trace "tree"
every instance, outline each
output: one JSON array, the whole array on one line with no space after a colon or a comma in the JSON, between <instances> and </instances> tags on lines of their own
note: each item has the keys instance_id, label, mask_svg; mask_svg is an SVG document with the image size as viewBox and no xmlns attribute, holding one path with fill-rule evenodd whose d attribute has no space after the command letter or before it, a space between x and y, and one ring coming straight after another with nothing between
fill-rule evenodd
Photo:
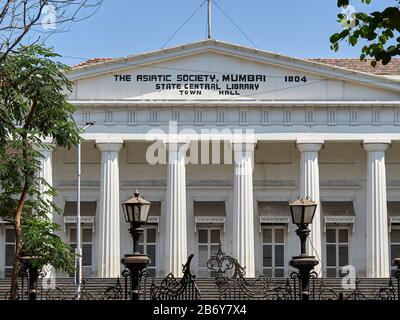
<instances>
[{"instance_id":1,"label":"tree","mask_svg":"<svg viewBox=\"0 0 400 320\"><path fill-rule=\"evenodd\" d=\"M15 299L17 291L17 280L21 251L26 250L37 256L37 264L45 264L50 262L60 269L70 270L70 261L74 258L66 253L67 249L60 239L53 234L57 227L49 220L48 215L53 211L60 212L56 205L48 200L48 195L55 196L55 191L45 180L40 177L40 162L42 155L40 150L55 147L44 142L45 139L51 139L56 146L69 147L80 142L80 132L73 119L74 107L67 102L67 96L72 87L72 83L63 74L68 70L68 66L52 60L58 56L50 50L38 45L32 45L18 49L8 54L0 64L0 184L2 191L0 198L0 216L14 225L16 239L16 247L13 265L10 299ZM65 255L64 261L61 256Z\"/></svg>"},{"instance_id":2,"label":"tree","mask_svg":"<svg viewBox=\"0 0 400 320\"><path fill-rule=\"evenodd\" d=\"M74 271L75 258L77 257L72 253L71 246L65 243L54 233L60 229L60 226L54 223L46 216L34 214L29 215L25 215L22 224L22 228L21 237L23 246L22 247L22 251L35 258L32 263L36 267L40 270L45 266L51 264L51 266L57 270L61 270L71 273Z\"/></svg>"},{"instance_id":3,"label":"tree","mask_svg":"<svg viewBox=\"0 0 400 320\"><path fill-rule=\"evenodd\" d=\"M400 54L400 39L399 35L400 29L400 11L398 7L390 6L383 10L370 13L360 12L355 12L350 15L338 14L339 22L345 27L342 32L333 34L330 39L331 47L336 52L339 48L339 43L346 38L351 46L355 46L361 38L366 40L367 44L363 46L360 56L360 60L366 60L366 56L373 58L372 64L374 67L379 60L384 65L388 64L391 60L391 58ZM346 9L349 4L349 0L337 0L337 7ZM370 4L373 0L361 0L363 3ZM400 0L392 0L394 4L400 4Z\"/></svg>"},{"instance_id":4,"label":"tree","mask_svg":"<svg viewBox=\"0 0 400 320\"><path fill-rule=\"evenodd\" d=\"M0 0L0 62L4 59L7 54L17 48L29 34L32 34L31 40L36 43L46 39L51 33L64 31L69 27L70 23L84 20L94 14L99 8L104 0Z\"/></svg>"}]
</instances>

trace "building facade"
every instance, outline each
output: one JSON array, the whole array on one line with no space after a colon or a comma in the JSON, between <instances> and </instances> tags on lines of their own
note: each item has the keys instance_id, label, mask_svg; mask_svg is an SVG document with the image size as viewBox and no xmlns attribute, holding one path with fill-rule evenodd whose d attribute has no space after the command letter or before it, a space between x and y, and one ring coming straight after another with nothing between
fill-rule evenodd
<instances>
[{"instance_id":1,"label":"building facade","mask_svg":"<svg viewBox=\"0 0 400 320\"><path fill-rule=\"evenodd\" d=\"M274 277L285 277L290 273L289 260L301 250L290 219L288 201L306 195L318 203L307 250L320 261L317 270L321 276L338 277L353 269L359 277L388 277L393 267L390 261L400 255L400 74L395 60L390 67L373 69L355 60L299 59L211 40L173 48L117 59L92 60L74 67L68 75L75 85L69 100L76 106L75 119L81 128L89 121L96 122L83 134L81 203L84 274L90 277L117 277L121 271L120 258L132 251L132 242L120 205L138 188L143 197L152 202L150 217L141 241L141 250L150 256L152 262L149 268L154 275L163 276L170 272L178 276L188 255L194 253L194 273L201 277L210 276L205 263L221 246L224 252L235 256L246 269L247 277L263 274ZM59 191L55 201L63 210L63 215L52 218L62 226L61 238L74 245L76 240L76 182L77 150L73 148L45 152L43 162L43 176ZM14 245L13 231L4 222L0 227L0 277L10 274Z\"/></svg>"}]
</instances>

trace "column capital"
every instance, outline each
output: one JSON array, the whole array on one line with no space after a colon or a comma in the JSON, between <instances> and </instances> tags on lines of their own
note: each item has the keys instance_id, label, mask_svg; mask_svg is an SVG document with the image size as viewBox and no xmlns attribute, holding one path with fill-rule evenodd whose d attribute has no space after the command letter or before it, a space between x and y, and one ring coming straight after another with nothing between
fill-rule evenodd
<instances>
[{"instance_id":1,"label":"column capital","mask_svg":"<svg viewBox=\"0 0 400 320\"><path fill-rule=\"evenodd\" d=\"M386 141L373 141L375 142L365 140L363 143L363 148L368 152L384 152L390 144L390 140Z\"/></svg>"},{"instance_id":2,"label":"column capital","mask_svg":"<svg viewBox=\"0 0 400 320\"><path fill-rule=\"evenodd\" d=\"M50 139L46 139L41 141L42 145L43 146L39 146L35 145L33 146L34 150L41 152L53 152L55 147L56 147L56 143L52 140Z\"/></svg>"},{"instance_id":3,"label":"column capital","mask_svg":"<svg viewBox=\"0 0 400 320\"><path fill-rule=\"evenodd\" d=\"M96 140L96 145L102 153L103 152L119 152L123 145L123 140L121 139L111 139L109 140Z\"/></svg>"},{"instance_id":4,"label":"column capital","mask_svg":"<svg viewBox=\"0 0 400 320\"><path fill-rule=\"evenodd\" d=\"M324 141L322 140L313 140L311 141L297 140L296 145L297 149L301 152L319 152L323 146L324 145Z\"/></svg>"},{"instance_id":5,"label":"column capital","mask_svg":"<svg viewBox=\"0 0 400 320\"><path fill-rule=\"evenodd\" d=\"M50 145L55 145L55 143L54 139L50 137L47 137L43 139L42 142L42 143Z\"/></svg>"}]
</instances>

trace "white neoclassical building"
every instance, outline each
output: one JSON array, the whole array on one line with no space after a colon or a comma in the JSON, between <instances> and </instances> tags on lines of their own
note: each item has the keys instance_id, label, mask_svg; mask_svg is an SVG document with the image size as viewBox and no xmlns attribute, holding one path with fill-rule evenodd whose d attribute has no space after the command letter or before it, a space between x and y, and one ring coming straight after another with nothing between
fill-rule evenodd
<instances>
[{"instance_id":1,"label":"white neoclassical building","mask_svg":"<svg viewBox=\"0 0 400 320\"><path fill-rule=\"evenodd\" d=\"M238 258L249 276L264 274L275 277L285 277L290 272L288 262L300 249L294 226L289 219L288 200L307 195L319 203L307 249L320 261L318 270L322 276L336 277L341 275L343 266L352 265L359 276L388 277L391 269L391 259L400 256L400 68L397 59L390 66L373 68L357 59L299 59L211 40L118 59L95 59L74 67L68 76L75 84L70 100L76 107L75 119L81 128L89 121L95 121L95 125L87 129L82 146L82 182L83 262L86 276L113 277L121 273L120 257L132 251L132 242L120 205L138 188L143 196L152 202L150 216L140 247L152 260L150 268L158 277L171 272L179 276L188 254L195 253L193 271L201 277L208 276L206 261L221 245L224 252ZM58 191L56 202L63 210L63 215L54 215L54 221L62 225L62 238L73 245L76 240L76 180L77 150L58 149L45 154L42 173ZM0 227L0 276L9 275L14 247L11 227L3 223Z\"/></svg>"}]
</instances>

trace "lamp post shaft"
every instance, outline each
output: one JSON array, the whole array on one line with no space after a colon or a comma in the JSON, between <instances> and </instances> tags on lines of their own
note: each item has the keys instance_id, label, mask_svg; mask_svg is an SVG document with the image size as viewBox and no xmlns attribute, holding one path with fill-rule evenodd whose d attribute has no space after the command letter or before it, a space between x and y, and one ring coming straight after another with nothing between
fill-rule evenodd
<instances>
[{"instance_id":1,"label":"lamp post shaft","mask_svg":"<svg viewBox=\"0 0 400 320\"><path fill-rule=\"evenodd\" d=\"M397 289L398 299L400 302L400 257L398 257L394 259L394 262L397 267L397 270L396 270L394 275L397 280Z\"/></svg>"},{"instance_id":2,"label":"lamp post shaft","mask_svg":"<svg viewBox=\"0 0 400 320\"><path fill-rule=\"evenodd\" d=\"M304 266L299 268L299 272L301 283L301 297L303 301L305 301L309 300L310 296L309 289L310 277L310 273L312 269L313 271L314 266Z\"/></svg>"},{"instance_id":3,"label":"lamp post shaft","mask_svg":"<svg viewBox=\"0 0 400 320\"><path fill-rule=\"evenodd\" d=\"M133 243L133 253L135 254L139 254L139 240L141 235L143 234L144 230L143 228L140 228L140 223L135 222L131 222L131 226L129 230L130 234L131 232Z\"/></svg>"},{"instance_id":4,"label":"lamp post shaft","mask_svg":"<svg viewBox=\"0 0 400 320\"><path fill-rule=\"evenodd\" d=\"M140 283L141 273L144 268L150 263L150 259L145 255L139 252L139 240L141 235L144 231L144 229L140 227L140 223L136 222L131 222L131 226L128 231L131 233L133 241L133 254L125 256L121 261L129 270L131 281L131 300L140 300Z\"/></svg>"},{"instance_id":5,"label":"lamp post shaft","mask_svg":"<svg viewBox=\"0 0 400 320\"><path fill-rule=\"evenodd\" d=\"M138 300L140 299L140 295L139 284L141 268L131 268L130 272L131 274L131 287L132 285L131 292L131 300Z\"/></svg>"},{"instance_id":6,"label":"lamp post shaft","mask_svg":"<svg viewBox=\"0 0 400 320\"><path fill-rule=\"evenodd\" d=\"M77 298L80 299L82 274L82 254L81 245L82 247L81 238L81 219L80 208L81 196L80 192L81 186L81 142L77 146L77 216L76 233L77 253L78 253L76 269L76 290Z\"/></svg>"},{"instance_id":7,"label":"lamp post shaft","mask_svg":"<svg viewBox=\"0 0 400 320\"><path fill-rule=\"evenodd\" d=\"M37 300L37 284L39 276L39 271L37 267L33 265L32 261L34 258L30 256L22 256L20 260L22 264L21 269L22 267L23 273L23 274L27 276L28 284L27 282L28 288L28 300Z\"/></svg>"},{"instance_id":8,"label":"lamp post shaft","mask_svg":"<svg viewBox=\"0 0 400 320\"><path fill-rule=\"evenodd\" d=\"M298 228L295 233L299 236L301 245L301 254L292 258L290 265L298 270L298 277L300 281L301 291L301 300L310 300L309 285L311 276L311 272L318 263L314 256L308 256L306 252L306 244L307 238L310 233L310 230L306 224L301 224L303 225L298 225Z\"/></svg>"},{"instance_id":9,"label":"lamp post shaft","mask_svg":"<svg viewBox=\"0 0 400 320\"><path fill-rule=\"evenodd\" d=\"M302 256L306 256L307 255L306 250L306 245L307 237L308 237L310 233L310 229L306 226L308 225L300 225L296 231L296 233L299 237L301 246L301 254Z\"/></svg>"},{"instance_id":10,"label":"lamp post shaft","mask_svg":"<svg viewBox=\"0 0 400 320\"><path fill-rule=\"evenodd\" d=\"M75 279L76 283L76 294L78 301L80 298L82 277L82 240L81 235L82 237L81 226L81 211L80 213L81 205L81 141L77 145L77 196L76 229L76 251L78 255L76 263ZM90 127L90 126L94 125L94 122L87 122L85 127L82 129L83 131Z\"/></svg>"}]
</instances>

